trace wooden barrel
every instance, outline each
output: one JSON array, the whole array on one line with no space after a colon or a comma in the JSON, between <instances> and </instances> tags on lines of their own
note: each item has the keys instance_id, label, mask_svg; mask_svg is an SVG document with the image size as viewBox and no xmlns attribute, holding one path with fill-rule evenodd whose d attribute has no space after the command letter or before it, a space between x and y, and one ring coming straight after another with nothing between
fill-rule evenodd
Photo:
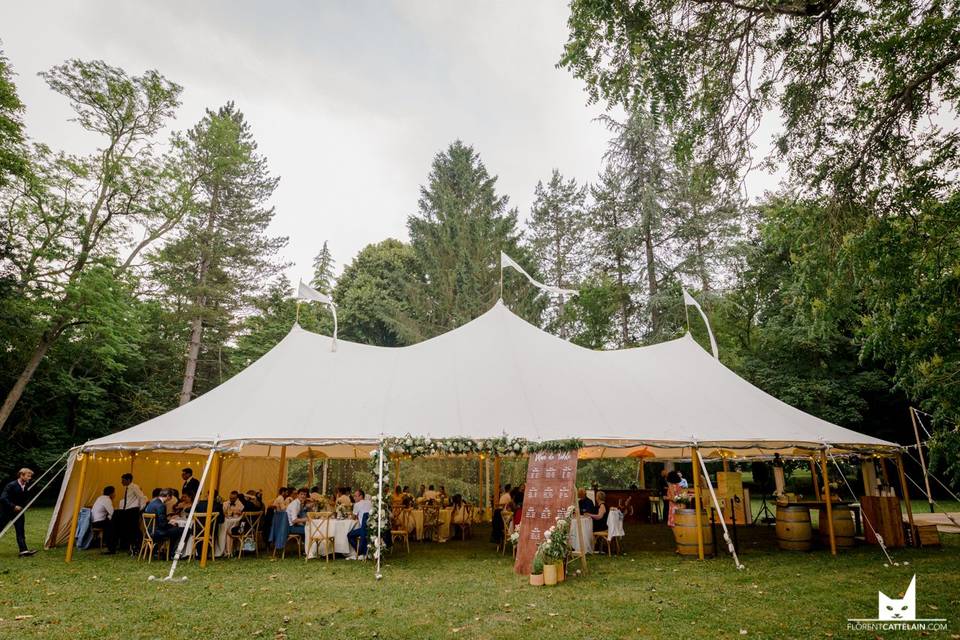
<instances>
[{"instance_id":1,"label":"wooden barrel","mask_svg":"<svg viewBox=\"0 0 960 640\"><path fill-rule=\"evenodd\" d=\"M854 544L855 526L852 512L848 505L831 505L834 525L834 535L837 548L851 548ZM819 514L819 531L821 543L829 549L829 531L825 506L821 506Z\"/></svg>"},{"instance_id":2,"label":"wooden barrel","mask_svg":"<svg viewBox=\"0 0 960 640\"><path fill-rule=\"evenodd\" d=\"M776 513L776 529L778 545L781 549L793 551L808 551L811 547L811 528L810 515L808 507L797 505L778 505Z\"/></svg>"},{"instance_id":3,"label":"wooden barrel","mask_svg":"<svg viewBox=\"0 0 960 640\"><path fill-rule=\"evenodd\" d=\"M696 514L694 509L676 509L675 514L675 524L673 530L678 553L685 556L698 556L698 546L696 524ZM713 554L713 539L708 517L706 513L701 513L701 517L704 552L705 556Z\"/></svg>"}]
</instances>

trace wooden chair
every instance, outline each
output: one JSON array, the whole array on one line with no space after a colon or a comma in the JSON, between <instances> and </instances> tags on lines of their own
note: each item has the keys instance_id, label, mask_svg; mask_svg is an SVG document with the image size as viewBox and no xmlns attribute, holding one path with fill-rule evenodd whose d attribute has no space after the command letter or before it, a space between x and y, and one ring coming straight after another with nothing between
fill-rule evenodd
<instances>
[{"instance_id":1,"label":"wooden chair","mask_svg":"<svg viewBox=\"0 0 960 640\"><path fill-rule=\"evenodd\" d=\"M308 521L305 531L311 531L307 544L307 549L311 549L315 543L317 545L318 553L322 552L327 563L334 554L335 537L330 534L330 530L331 512L308 512L307 516ZM309 552L304 554L309 561Z\"/></svg>"},{"instance_id":2,"label":"wooden chair","mask_svg":"<svg viewBox=\"0 0 960 640\"><path fill-rule=\"evenodd\" d=\"M102 552L105 546L104 537L104 530L99 528L95 528L91 527L92 534L98 543L99 549Z\"/></svg>"},{"instance_id":3,"label":"wooden chair","mask_svg":"<svg viewBox=\"0 0 960 640\"><path fill-rule=\"evenodd\" d=\"M235 533L228 531L227 534L232 541L236 551L237 560L242 556L244 543L248 540L252 540L256 557L259 557L259 538L263 511L256 511L242 514L241 525L241 532Z\"/></svg>"},{"instance_id":4,"label":"wooden chair","mask_svg":"<svg viewBox=\"0 0 960 640\"><path fill-rule=\"evenodd\" d=\"M428 504L423 507L424 518L423 531L424 531L423 538L428 540L435 541L439 532L439 515L440 509L438 505L434 504Z\"/></svg>"},{"instance_id":5,"label":"wooden chair","mask_svg":"<svg viewBox=\"0 0 960 640\"><path fill-rule=\"evenodd\" d=\"M219 513L213 513L208 523L205 515L194 515L192 530L194 545L193 551L196 558L201 556L204 542L208 537L210 538L208 556L209 560L214 560L216 555L215 542L213 536L213 532L220 515Z\"/></svg>"},{"instance_id":6,"label":"wooden chair","mask_svg":"<svg viewBox=\"0 0 960 640\"><path fill-rule=\"evenodd\" d=\"M510 538L512 533L512 528L513 512L502 510L501 512L501 516L503 524L503 533L501 545L498 550L503 554L505 554L507 546L510 542ZM516 551L514 547L514 555Z\"/></svg>"},{"instance_id":7,"label":"wooden chair","mask_svg":"<svg viewBox=\"0 0 960 640\"><path fill-rule=\"evenodd\" d=\"M281 559L285 559L285 552L291 541L291 540L295 541L299 559L304 553L304 535L297 533L288 533L287 540L283 548L281 555Z\"/></svg>"},{"instance_id":8,"label":"wooden chair","mask_svg":"<svg viewBox=\"0 0 960 640\"><path fill-rule=\"evenodd\" d=\"M409 531L407 527L408 515L412 513L412 509L406 508L397 513L395 517L391 518L391 544L397 542L403 542L408 555L410 551L409 542Z\"/></svg>"},{"instance_id":9,"label":"wooden chair","mask_svg":"<svg viewBox=\"0 0 960 640\"><path fill-rule=\"evenodd\" d=\"M463 504L460 509L458 514L456 510L451 516L451 528L456 527L460 527L461 540L465 540L469 537L472 537L472 529L473 509L472 505ZM456 518L459 517L461 521L457 523Z\"/></svg>"},{"instance_id":10,"label":"wooden chair","mask_svg":"<svg viewBox=\"0 0 960 640\"><path fill-rule=\"evenodd\" d=\"M138 560L147 559L150 563L156 549L159 552L166 551L166 558L169 562L170 552L170 540L166 539L159 543L159 548L154 536L156 524L156 515L144 513L141 516L142 537L140 550L138 556Z\"/></svg>"},{"instance_id":11,"label":"wooden chair","mask_svg":"<svg viewBox=\"0 0 960 640\"><path fill-rule=\"evenodd\" d=\"M597 531L593 533L594 545L596 549L599 542L603 542L609 556L612 555L612 545L615 544L618 550L619 555L622 551L620 544L619 537L616 537L611 540L608 535L608 531Z\"/></svg>"}]
</instances>

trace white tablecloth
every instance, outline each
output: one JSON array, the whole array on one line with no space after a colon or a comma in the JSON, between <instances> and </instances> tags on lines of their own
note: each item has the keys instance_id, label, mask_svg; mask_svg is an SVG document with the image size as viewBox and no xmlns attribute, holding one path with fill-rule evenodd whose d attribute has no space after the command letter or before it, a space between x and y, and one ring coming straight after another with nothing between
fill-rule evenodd
<instances>
[{"instance_id":1,"label":"white tablecloth","mask_svg":"<svg viewBox=\"0 0 960 640\"><path fill-rule=\"evenodd\" d=\"M593 541L593 520L588 517L581 516L572 520L570 537L573 551L580 553L579 536L577 532L578 520L582 528L584 544L586 548L586 553L590 554L594 552Z\"/></svg>"},{"instance_id":2,"label":"white tablecloth","mask_svg":"<svg viewBox=\"0 0 960 640\"><path fill-rule=\"evenodd\" d=\"M353 552L348 540L347 534L358 525L358 521L350 519L336 520L338 519L329 519L329 525L328 534L334 538L334 552L338 554L348 555ZM308 520L306 526L307 558L315 558L321 543L316 543L310 544L309 542L314 533L319 527L323 526L323 520ZM325 548L320 550L322 555Z\"/></svg>"}]
</instances>

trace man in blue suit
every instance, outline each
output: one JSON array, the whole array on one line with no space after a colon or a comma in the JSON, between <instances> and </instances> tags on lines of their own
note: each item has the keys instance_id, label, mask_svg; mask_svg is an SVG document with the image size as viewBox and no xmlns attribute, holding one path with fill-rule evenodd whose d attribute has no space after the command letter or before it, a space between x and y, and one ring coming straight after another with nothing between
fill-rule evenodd
<instances>
[{"instance_id":1,"label":"man in blue suit","mask_svg":"<svg viewBox=\"0 0 960 640\"><path fill-rule=\"evenodd\" d=\"M29 499L27 487L33 476L33 471L27 468L23 468L19 471L17 479L7 484L0 495L0 527L4 526L19 514L27 506ZM36 554L36 550L32 550L27 547L25 535L25 519L22 515L16 521L14 525L20 557L28 557Z\"/></svg>"},{"instance_id":2,"label":"man in blue suit","mask_svg":"<svg viewBox=\"0 0 960 640\"><path fill-rule=\"evenodd\" d=\"M152 535L155 541L160 542L165 539L169 539L174 542L178 540L184 529L169 524L166 513L166 502L171 496L169 489L162 489L159 493L157 498L150 501L144 511L147 514L151 514L155 516L155 523Z\"/></svg>"}]
</instances>

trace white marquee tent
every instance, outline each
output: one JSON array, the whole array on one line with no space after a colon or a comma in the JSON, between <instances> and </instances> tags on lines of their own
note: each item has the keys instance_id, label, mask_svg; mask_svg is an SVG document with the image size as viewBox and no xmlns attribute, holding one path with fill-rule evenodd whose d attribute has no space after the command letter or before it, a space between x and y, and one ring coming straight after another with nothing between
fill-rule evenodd
<instances>
[{"instance_id":1,"label":"white marquee tent","mask_svg":"<svg viewBox=\"0 0 960 640\"><path fill-rule=\"evenodd\" d=\"M280 456L295 456L310 451L333 458L365 457L385 437L416 436L483 439L507 435L536 441L581 438L584 442L581 457L623 457L643 446L662 459L690 458L693 446L705 457L809 456L828 447L833 454L897 452L898 445L842 428L793 408L744 381L701 348L690 335L654 346L603 352L582 348L545 333L519 318L498 302L490 311L458 329L411 347L387 348L337 341L295 327L280 343L241 373L190 403L131 428L88 442L73 452L48 537L48 545L67 538L69 521L62 512L79 490L84 502L96 495L100 478L115 482L121 472L131 469L138 477L200 458L211 448L237 455L222 471L239 487L255 475L278 474ZM81 451L108 463L95 465L80 488L72 462Z\"/></svg>"}]
</instances>

